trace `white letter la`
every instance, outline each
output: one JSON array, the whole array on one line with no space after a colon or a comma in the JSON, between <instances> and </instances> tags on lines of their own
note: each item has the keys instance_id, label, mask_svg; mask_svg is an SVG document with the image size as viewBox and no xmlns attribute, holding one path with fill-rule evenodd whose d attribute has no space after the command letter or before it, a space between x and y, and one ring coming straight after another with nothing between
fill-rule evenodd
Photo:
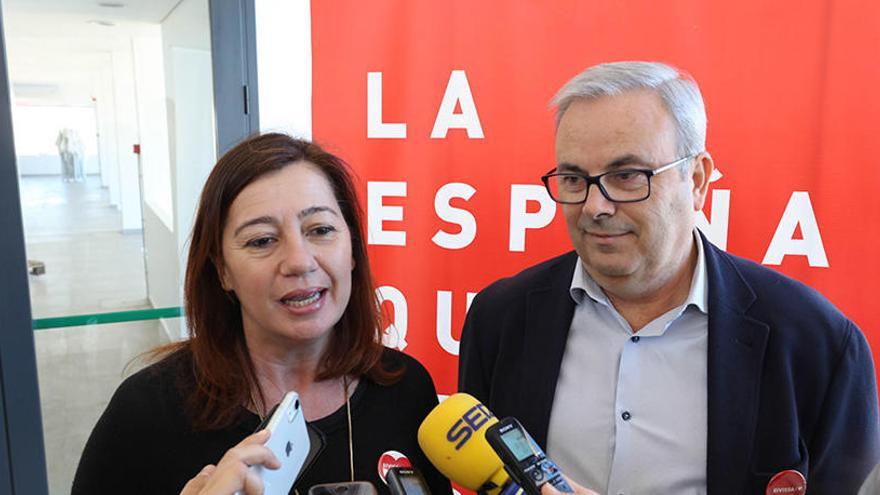
<instances>
[{"instance_id":1,"label":"white letter la","mask_svg":"<svg viewBox=\"0 0 880 495\"><path fill-rule=\"evenodd\" d=\"M387 123L382 121L382 72L368 72L367 91L367 138L406 138L406 123Z\"/></svg>"},{"instance_id":2,"label":"white letter la","mask_svg":"<svg viewBox=\"0 0 880 495\"><path fill-rule=\"evenodd\" d=\"M430 136L432 139L445 138L450 128L461 128L467 131L468 139L482 139L484 136L465 71L461 70L453 70L451 74ZM460 104L462 113L458 114L453 113L456 107L456 103Z\"/></svg>"},{"instance_id":3,"label":"white letter la","mask_svg":"<svg viewBox=\"0 0 880 495\"><path fill-rule=\"evenodd\" d=\"M763 260L761 264L770 265L780 265L785 255L801 255L806 256L810 267L828 267L829 265L808 192L796 191L792 194ZM798 240L792 238L799 224L803 238Z\"/></svg>"}]
</instances>

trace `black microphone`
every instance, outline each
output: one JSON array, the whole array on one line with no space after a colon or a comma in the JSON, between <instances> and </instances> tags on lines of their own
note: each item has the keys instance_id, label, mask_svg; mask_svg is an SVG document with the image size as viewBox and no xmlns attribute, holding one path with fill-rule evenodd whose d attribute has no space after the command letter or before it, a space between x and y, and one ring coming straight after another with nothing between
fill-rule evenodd
<instances>
[{"instance_id":1,"label":"black microphone","mask_svg":"<svg viewBox=\"0 0 880 495\"><path fill-rule=\"evenodd\" d=\"M377 495L378 493L376 488L372 483L364 481L354 481L350 482L328 483L314 485L308 490L308 495Z\"/></svg>"},{"instance_id":2,"label":"black microphone","mask_svg":"<svg viewBox=\"0 0 880 495\"><path fill-rule=\"evenodd\" d=\"M392 495L431 495L430 490L418 469L414 467L391 467L386 474L386 478L391 494Z\"/></svg>"}]
</instances>

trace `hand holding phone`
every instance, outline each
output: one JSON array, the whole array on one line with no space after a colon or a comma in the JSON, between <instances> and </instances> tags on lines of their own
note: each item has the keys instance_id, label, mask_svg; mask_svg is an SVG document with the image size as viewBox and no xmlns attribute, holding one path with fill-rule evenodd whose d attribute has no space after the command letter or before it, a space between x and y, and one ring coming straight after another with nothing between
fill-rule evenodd
<instances>
[{"instance_id":1,"label":"hand holding phone","mask_svg":"<svg viewBox=\"0 0 880 495\"><path fill-rule=\"evenodd\" d=\"M241 469L242 465L253 465L262 464L269 468L277 468L282 465L274 455L264 444L270 436L269 431L263 429L247 437L238 444L227 451L216 466L212 464L207 465L185 485L180 495L229 495L235 493L241 493L249 495L262 493L262 482L259 476L248 470Z\"/></svg>"},{"instance_id":2,"label":"hand holding phone","mask_svg":"<svg viewBox=\"0 0 880 495\"><path fill-rule=\"evenodd\" d=\"M183 487L181 495L227 495L231 494L258 495L287 495L299 474L310 451L310 439L297 392L289 392L257 429L257 431L226 452L217 465L207 465ZM241 470L242 464L249 466L246 470Z\"/></svg>"},{"instance_id":3,"label":"hand holding phone","mask_svg":"<svg viewBox=\"0 0 880 495\"><path fill-rule=\"evenodd\" d=\"M488 427L485 434L486 440L499 456L511 478L529 495L541 495L541 489L543 485L548 483L561 492L573 493L574 491L564 478L561 471L555 463L549 459L518 421L514 418L508 417Z\"/></svg>"},{"instance_id":4,"label":"hand holding phone","mask_svg":"<svg viewBox=\"0 0 880 495\"><path fill-rule=\"evenodd\" d=\"M280 404L273 410L265 424L265 429L270 431L271 436L265 445L275 456L282 465L277 469L271 469L263 465L252 465L250 470L262 479L263 495L287 495L300 472L310 451L310 440L300 401L297 393L291 391L286 394Z\"/></svg>"}]
</instances>

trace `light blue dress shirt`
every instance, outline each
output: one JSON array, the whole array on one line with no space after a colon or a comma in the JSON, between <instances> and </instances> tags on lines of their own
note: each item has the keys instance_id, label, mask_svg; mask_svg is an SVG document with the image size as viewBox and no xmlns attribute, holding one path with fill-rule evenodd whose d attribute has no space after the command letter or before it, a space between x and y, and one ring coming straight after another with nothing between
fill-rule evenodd
<instances>
[{"instance_id":1,"label":"light blue dress shirt","mask_svg":"<svg viewBox=\"0 0 880 495\"><path fill-rule=\"evenodd\" d=\"M654 319L635 334L598 285L587 274L579 261L576 266L570 290L571 296L577 303L562 362L549 424L548 455L574 480L602 494L615 495L671 494L685 495L706 494L708 313L706 268L702 244L695 230L694 236L699 256L685 303Z\"/></svg>"}]
</instances>

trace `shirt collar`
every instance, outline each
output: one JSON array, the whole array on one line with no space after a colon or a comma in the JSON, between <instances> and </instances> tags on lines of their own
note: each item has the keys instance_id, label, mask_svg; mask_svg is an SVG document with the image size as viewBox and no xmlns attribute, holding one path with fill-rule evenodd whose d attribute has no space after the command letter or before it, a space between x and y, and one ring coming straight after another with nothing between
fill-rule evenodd
<instances>
[{"instance_id":1,"label":"shirt collar","mask_svg":"<svg viewBox=\"0 0 880 495\"><path fill-rule=\"evenodd\" d=\"M706 265L703 244L698 232L695 228L693 232L694 241L697 247L698 258L692 279L688 296L681 307L685 308L693 306L703 313L708 315L708 283L706 273ZM577 305L583 302L585 295L594 301L605 306L611 306L603 290L587 273L583 266L583 262L579 257L574 270L570 290L570 295Z\"/></svg>"}]
</instances>

